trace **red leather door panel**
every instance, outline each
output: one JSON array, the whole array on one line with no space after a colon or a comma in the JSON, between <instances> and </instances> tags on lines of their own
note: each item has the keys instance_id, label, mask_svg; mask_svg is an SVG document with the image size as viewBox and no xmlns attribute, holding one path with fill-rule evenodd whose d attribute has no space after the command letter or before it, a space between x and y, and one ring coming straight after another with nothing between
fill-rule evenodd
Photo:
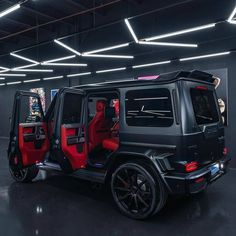
<instances>
[{"instance_id":1,"label":"red leather door panel","mask_svg":"<svg viewBox=\"0 0 236 236\"><path fill-rule=\"evenodd\" d=\"M79 126L71 125L62 125L61 128L61 148L64 154L69 161L73 169L74 170L82 168L84 168L87 162L87 146L85 140L85 129Z\"/></svg>"},{"instance_id":2,"label":"red leather door panel","mask_svg":"<svg viewBox=\"0 0 236 236\"><path fill-rule=\"evenodd\" d=\"M47 128L45 123L26 123L24 124L19 124L19 149L21 153L22 160L22 164L24 167L32 165L43 161L46 153L49 149L49 144L47 132Z\"/></svg>"}]
</instances>

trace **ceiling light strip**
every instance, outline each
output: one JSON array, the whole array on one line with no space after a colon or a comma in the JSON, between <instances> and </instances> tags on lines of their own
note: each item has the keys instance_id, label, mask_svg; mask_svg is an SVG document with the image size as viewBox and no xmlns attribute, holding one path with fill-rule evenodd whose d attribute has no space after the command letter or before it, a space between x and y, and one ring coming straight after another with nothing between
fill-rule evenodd
<instances>
[{"instance_id":1,"label":"ceiling light strip","mask_svg":"<svg viewBox=\"0 0 236 236\"><path fill-rule=\"evenodd\" d=\"M76 55L72 55L70 56L62 57L49 60L43 62L40 64L46 63L50 63L66 60L71 59L76 57Z\"/></svg>"},{"instance_id":2,"label":"ceiling light strip","mask_svg":"<svg viewBox=\"0 0 236 236\"><path fill-rule=\"evenodd\" d=\"M1 77L0 76L0 80L5 80L5 78Z\"/></svg>"},{"instance_id":3,"label":"ceiling light strip","mask_svg":"<svg viewBox=\"0 0 236 236\"><path fill-rule=\"evenodd\" d=\"M139 41L139 44L144 45L162 46L166 46L181 47L187 47L196 48L199 46L196 44L190 44L180 43L176 43L160 42L153 42Z\"/></svg>"},{"instance_id":4,"label":"ceiling light strip","mask_svg":"<svg viewBox=\"0 0 236 236\"><path fill-rule=\"evenodd\" d=\"M5 83L8 85L12 85L19 84L23 83L20 81L15 81L17 82L13 82Z\"/></svg>"},{"instance_id":5,"label":"ceiling light strip","mask_svg":"<svg viewBox=\"0 0 236 236\"><path fill-rule=\"evenodd\" d=\"M236 5L234 9L232 12L227 21L230 22L228 23L236 24L236 20L234 18L236 15Z\"/></svg>"},{"instance_id":6,"label":"ceiling light strip","mask_svg":"<svg viewBox=\"0 0 236 236\"><path fill-rule=\"evenodd\" d=\"M42 80L40 79L34 79L30 80L26 80L22 82L25 83L38 82Z\"/></svg>"},{"instance_id":7,"label":"ceiling light strip","mask_svg":"<svg viewBox=\"0 0 236 236\"><path fill-rule=\"evenodd\" d=\"M168 61L164 61L151 63L147 64L143 64L132 66L133 69L147 67L160 65L172 63L171 62L169 59Z\"/></svg>"},{"instance_id":8,"label":"ceiling light strip","mask_svg":"<svg viewBox=\"0 0 236 236\"><path fill-rule=\"evenodd\" d=\"M54 42L63 47L77 55L81 56L81 53L72 48L58 40L55 39Z\"/></svg>"},{"instance_id":9,"label":"ceiling light strip","mask_svg":"<svg viewBox=\"0 0 236 236\"><path fill-rule=\"evenodd\" d=\"M119 68L115 68L111 69L103 70L96 71L97 74L102 73L112 72L117 71L121 71L126 70L126 67L123 67Z\"/></svg>"},{"instance_id":10,"label":"ceiling light strip","mask_svg":"<svg viewBox=\"0 0 236 236\"><path fill-rule=\"evenodd\" d=\"M184 34L189 33L196 31L198 31L210 28L215 27L216 23L212 23L210 24L204 25L192 28L190 28L174 32L160 35L151 37L144 39L146 41L150 41L166 38L175 36Z\"/></svg>"},{"instance_id":11,"label":"ceiling light strip","mask_svg":"<svg viewBox=\"0 0 236 236\"><path fill-rule=\"evenodd\" d=\"M7 85L5 83L1 83L0 86L2 86Z\"/></svg>"},{"instance_id":12,"label":"ceiling light strip","mask_svg":"<svg viewBox=\"0 0 236 236\"><path fill-rule=\"evenodd\" d=\"M3 73L5 74L0 73L0 76L4 76L5 78L5 76L10 77L24 77L27 75L25 74L7 74Z\"/></svg>"},{"instance_id":13,"label":"ceiling light strip","mask_svg":"<svg viewBox=\"0 0 236 236\"><path fill-rule=\"evenodd\" d=\"M77 63L41 63L41 65L50 66L63 66L78 67L87 67L87 64Z\"/></svg>"},{"instance_id":14,"label":"ceiling light strip","mask_svg":"<svg viewBox=\"0 0 236 236\"><path fill-rule=\"evenodd\" d=\"M83 72L85 73L80 73L67 75L68 78L72 77L76 77L81 76L89 75L92 73L90 72Z\"/></svg>"},{"instance_id":15,"label":"ceiling light strip","mask_svg":"<svg viewBox=\"0 0 236 236\"><path fill-rule=\"evenodd\" d=\"M130 23L128 19L127 18L123 21L125 21L125 23L131 34L136 43L138 43L139 40L138 39Z\"/></svg>"},{"instance_id":16,"label":"ceiling light strip","mask_svg":"<svg viewBox=\"0 0 236 236\"><path fill-rule=\"evenodd\" d=\"M86 57L90 57L105 58L112 58L127 59L133 59L134 57L135 56L125 55L113 55L103 54L105 55L101 54L83 54L82 56Z\"/></svg>"},{"instance_id":17,"label":"ceiling light strip","mask_svg":"<svg viewBox=\"0 0 236 236\"><path fill-rule=\"evenodd\" d=\"M42 79L44 80L49 80L60 79L64 77L62 76L57 76L53 77L48 77Z\"/></svg>"},{"instance_id":18,"label":"ceiling light strip","mask_svg":"<svg viewBox=\"0 0 236 236\"><path fill-rule=\"evenodd\" d=\"M83 53L84 55L88 54L92 54L102 52L111 50L120 48L129 46L129 43L123 43L125 44L121 44L113 46L108 47L95 50L89 51Z\"/></svg>"},{"instance_id":19,"label":"ceiling light strip","mask_svg":"<svg viewBox=\"0 0 236 236\"><path fill-rule=\"evenodd\" d=\"M201 59L220 56L227 55L228 55L232 52L228 51L226 52L216 53L212 54L200 55L201 56L188 57L179 59L179 61L187 61Z\"/></svg>"},{"instance_id":20,"label":"ceiling light strip","mask_svg":"<svg viewBox=\"0 0 236 236\"><path fill-rule=\"evenodd\" d=\"M37 64L33 63L35 64L31 64L23 66L12 68L11 71L15 71L19 69L23 69L33 67L39 65Z\"/></svg>"},{"instance_id":21,"label":"ceiling light strip","mask_svg":"<svg viewBox=\"0 0 236 236\"><path fill-rule=\"evenodd\" d=\"M35 64L39 65L38 64L40 63L36 61L31 59L17 54L13 52L11 53L10 54L10 55L18 58L32 63Z\"/></svg>"},{"instance_id":22,"label":"ceiling light strip","mask_svg":"<svg viewBox=\"0 0 236 236\"><path fill-rule=\"evenodd\" d=\"M2 73L10 71L10 69L5 67L0 66L0 69L3 69L1 70L0 71L0 73Z\"/></svg>"},{"instance_id":23,"label":"ceiling light strip","mask_svg":"<svg viewBox=\"0 0 236 236\"><path fill-rule=\"evenodd\" d=\"M43 73L53 72L53 70L51 69L16 69L13 71L24 72L45 72Z\"/></svg>"},{"instance_id":24,"label":"ceiling light strip","mask_svg":"<svg viewBox=\"0 0 236 236\"><path fill-rule=\"evenodd\" d=\"M14 5L11 7L1 12L0 13L0 17L2 17L14 11L15 11L20 8L20 4L15 4L17 5Z\"/></svg>"}]
</instances>

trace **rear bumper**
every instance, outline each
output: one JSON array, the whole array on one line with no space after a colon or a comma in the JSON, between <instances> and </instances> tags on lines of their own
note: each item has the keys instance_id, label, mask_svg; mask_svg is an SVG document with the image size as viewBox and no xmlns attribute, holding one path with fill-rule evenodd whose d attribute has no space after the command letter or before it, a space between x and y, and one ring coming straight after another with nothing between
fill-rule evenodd
<instances>
[{"instance_id":1,"label":"rear bumper","mask_svg":"<svg viewBox=\"0 0 236 236\"><path fill-rule=\"evenodd\" d=\"M202 191L207 188L207 186L218 179L222 176L227 173L228 169L228 166L230 159L226 157L224 157L224 158L201 169L188 174L180 173L175 173L167 174L163 176L169 190L170 194L179 194L183 195L190 194L194 194ZM211 173L211 168L216 165L219 165L219 169L220 170L215 173Z\"/></svg>"}]
</instances>

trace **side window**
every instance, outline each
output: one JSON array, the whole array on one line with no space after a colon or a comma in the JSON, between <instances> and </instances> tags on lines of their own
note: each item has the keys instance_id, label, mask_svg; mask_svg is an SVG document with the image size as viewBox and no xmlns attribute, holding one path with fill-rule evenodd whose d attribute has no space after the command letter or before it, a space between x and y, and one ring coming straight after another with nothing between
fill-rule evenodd
<instances>
[{"instance_id":1,"label":"side window","mask_svg":"<svg viewBox=\"0 0 236 236\"><path fill-rule=\"evenodd\" d=\"M19 115L20 113L19 122L20 123L27 123L42 122L43 120L43 116L40 101L37 97L22 96L20 100L20 110Z\"/></svg>"},{"instance_id":2,"label":"side window","mask_svg":"<svg viewBox=\"0 0 236 236\"><path fill-rule=\"evenodd\" d=\"M174 120L172 108L171 97L169 90L161 88L159 89L152 89L138 90L130 91L126 93L126 122L128 126L152 127L168 127L172 125Z\"/></svg>"},{"instance_id":3,"label":"side window","mask_svg":"<svg viewBox=\"0 0 236 236\"><path fill-rule=\"evenodd\" d=\"M66 93L64 97L63 111L62 118L62 124L70 124L81 123L82 113L82 104L83 96L79 94L73 93Z\"/></svg>"}]
</instances>

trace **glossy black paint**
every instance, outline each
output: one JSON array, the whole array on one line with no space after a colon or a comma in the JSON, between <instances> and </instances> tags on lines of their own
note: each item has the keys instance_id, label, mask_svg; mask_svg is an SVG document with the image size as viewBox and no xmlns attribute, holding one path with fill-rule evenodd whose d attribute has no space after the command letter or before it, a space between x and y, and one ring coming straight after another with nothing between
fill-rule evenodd
<instances>
[{"instance_id":1,"label":"glossy black paint","mask_svg":"<svg viewBox=\"0 0 236 236\"><path fill-rule=\"evenodd\" d=\"M210 186L206 194L202 194L194 197L182 198L170 198L166 207L156 216L146 221L135 221L123 216L113 207L110 195L107 193L86 181L80 181L74 178L64 176L48 174L47 175L42 171L34 183L26 184L19 184L14 182L9 174L6 155L6 152L8 140L0 139L0 229L1 235L12 236L24 236L41 235L45 236L56 235L66 236L69 235L96 235L100 236L121 235L137 236L157 234L161 236L170 235L183 236L215 235L222 236L236 234L235 220L236 214L235 196L236 192L235 184L236 170L232 170L215 184Z\"/></svg>"}]
</instances>

